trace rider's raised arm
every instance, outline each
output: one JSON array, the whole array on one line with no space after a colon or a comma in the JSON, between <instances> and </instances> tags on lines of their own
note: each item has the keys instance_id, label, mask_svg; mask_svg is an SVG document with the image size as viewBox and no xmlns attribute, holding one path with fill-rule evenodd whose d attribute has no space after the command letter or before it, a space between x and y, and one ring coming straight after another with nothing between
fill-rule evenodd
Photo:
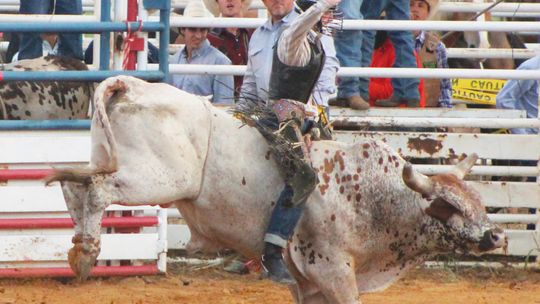
<instances>
[{"instance_id":1,"label":"rider's raised arm","mask_svg":"<svg viewBox=\"0 0 540 304\"><path fill-rule=\"evenodd\" d=\"M290 26L285 29L279 39L277 46L278 57L282 63L292 66L304 66L309 62L310 56L310 47L307 38L308 34L311 30L320 20L324 13L334 6L335 6L334 2L340 2L333 0L320 0L313 5L293 21Z\"/></svg>"}]
</instances>

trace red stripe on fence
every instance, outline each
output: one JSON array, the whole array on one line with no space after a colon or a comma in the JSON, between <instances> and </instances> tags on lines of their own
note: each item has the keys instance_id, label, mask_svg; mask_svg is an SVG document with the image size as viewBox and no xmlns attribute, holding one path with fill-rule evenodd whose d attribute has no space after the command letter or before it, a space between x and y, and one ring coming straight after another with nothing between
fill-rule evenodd
<instances>
[{"instance_id":1,"label":"red stripe on fence","mask_svg":"<svg viewBox=\"0 0 540 304\"><path fill-rule=\"evenodd\" d=\"M42 179L51 174L54 171L51 169L2 169L0 172L0 181L15 180L37 180Z\"/></svg>"},{"instance_id":2,"label":"red stripe on fence","mask_svg":"<svg viewBox=\"0 0 540 304\"><path fill-rule=\"evenodd\" d=\"M49 268L4 268L0 269L0 277L5 278L17 278L40 277L74 277L75 275L73 271L69 267L57 268ZM143 265L141 266L97 266L92 269L91 276L122 276L145 275L154 275L160 273L156 265Z\"/></svg>"},{"instance_id":3,"label":"red stripe on fence","mask_svg":"<svg viewBox=\"0 0 540 304\"><path fill-rule=\"evenodd\" d=\"M19 218L15 219L0 219L0 229L43 229L66 228L71 228L74 226L71 218ZM158 218L154 216L145 216L137 217L130 216L126 217L104 217L102 223L102 227L113 227L118 228L154 226L158 224Z\"/></svg>"}]
</instances>

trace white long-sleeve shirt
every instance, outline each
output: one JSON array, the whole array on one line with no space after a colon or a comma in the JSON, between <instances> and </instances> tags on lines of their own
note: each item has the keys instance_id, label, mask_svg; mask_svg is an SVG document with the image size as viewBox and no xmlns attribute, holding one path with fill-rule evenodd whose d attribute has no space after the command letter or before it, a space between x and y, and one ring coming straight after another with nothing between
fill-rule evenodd
<instances>
[{"instance_id":1,"label":"white long-sleeve shirt","mask_svg":"<svg viewBox=\"0 0 540 304\"><path fill-rule=\"evenodd\" d=\"M269 20L255 31L252 36L249 45L247 70L242 84L241 97L248 98L252 98L256 96L263 100L268 100L269 83L271 71L273 55L273 48L283 27L288 26L292 36L306 34L318 21L322 15L320 11L325 4L314 4L311 9L300 15L294 10L279 21L273 23ZM316 84L312 93L314 100L317 104L327 106L329 95L336 93L336 74L339 67L339 62L336 56L333 38L329 36L323 35L320 38L326 57L322 72ZM303 53L304 60L295 61L294 56L286 56L280 55L280 59L285 63L297 66L302 64L306 64L310 57L310 49L301 45L305 42L301 43L299 48L294 48L292 44L285 42L288 46L287 48L296 52ZM299 19L298 26L293 26L293 23ZM284 39L291 39L286 36ZM298 39L299 41L305 41L302 39Z\"/></svg>"}]
</instances>

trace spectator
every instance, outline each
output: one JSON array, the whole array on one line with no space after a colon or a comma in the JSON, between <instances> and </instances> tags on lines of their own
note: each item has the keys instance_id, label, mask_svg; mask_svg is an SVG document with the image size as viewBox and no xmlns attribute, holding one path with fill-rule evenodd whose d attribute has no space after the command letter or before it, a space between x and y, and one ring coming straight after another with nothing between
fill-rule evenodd
<instances>
[{"instance_id":1,"label":"spectator","mask_svg":"<svg viewBox=\"0 0 540 304\"><path fill-rule=\"evenodd\" d=\"M388 31L377 31L372 59L370 67L377 67L381 68L393 66L395 59L395 51L392 43L388 36ZM370 106L374 105L376 100L388 98L392 95L393 89L390 78L371 78L369 84L369 100ZM425 107L426 99L425 101L424 82L422 78L420 80L418 88L420 99L419 107ZM421 63L417 53L415 52L416 63L419 68L423 68Z\"/></svg>"},{"instance_id":2,"label":"spectator","mask_svg":"<svg viewBox=\"0 0 540 304\"><path fill-rule=\"evenodd\" d=\"M540 87L538 80L530 80L520 79L518 80L511 80L507 81L501 90L497 95L496 100L496 108L505 109L512 109L525 110L528 118L538 119L538 104L540 99L539 92ZM517 67L518 70L531 70L540 71L540 54L527 60ZM514 128L509 131L514 134L538 134L538 129L534 128ZM524 160L520 161L509 161L509 165L519 165L536 167L538 160ZM527 224L527 230L535 230L535 224ZM526 182L536 182L536 177L528 177ZM536 209L530 208L528 213L535 214Z\"/></svg>"},{"instance_id":3,"label":"spectator","mask_svg":"<svg viewBox=\"0 0 540 304\"><path fill-rule=\"evenodd\" d=\"M248 56L248 44L253 31L252 29L238 28L214 28L209 32L208 39L210 44L226 55L231 61L233 65L246 65ZM220 15L223 17L242 18L249 8L252 0L204 0L207 8L216 16ZM234 76L234 91L235 98L238 98L244 76Z\"/></svg>"},{"instance_id":4,"label":"spectator","mask_svg":"<svg viewBox=\"0 0 540 304\"><path fill-rule=\"evenodd\" d=\"M447 53L445 45L441 42L439 37L435 33L424 31L412 31L416 38L415 49L419 56L423 67L426 68L449 68L447 60ZM444 107L448 108L452 107L451 99L452 97L452 88L450 79L444 78L442 79L424 79L425 98L427 107ZM410 11L412 20L426 20L435 14L440 0L410 0Z\"/></svg>"},{"instance_id":5,"label":"spectator","mask_svg":"<svg viewBox=\"0 0 540 304\"><path fill-rule=\"evenodd\" d=\"M337 57L342 67L361 67L363 62L362 54L363 35L361 30L348 30L337 33L335 40L335 45L337 52ZM331 105L338 105L348 107L359 110L365 110L369 108L369 104L366 101L368 97L367 86L364 92L360 92L360 77L339 77L339 86L337 94L337 98L331 101ZM362 4L364 0L343 0L338 7L339 11L343 13L343 20L360 20L364 18L361 10ZM369 1L376 1L374 0L366 0Z\"/></svg>"},{"instance_id":6,"label":"spectator","mask_svg":"<svg viewBox=\"0 0 540 304\"><path fill-rule=\"evenodd\" d=\"M185 40L185 46L171 57L170 64L196 64L219 65L230 65L231 61L222 53L211 45L207 38L209 28L180 28L181 35L183 35ZM177 74L171 76L171 84L178 88L190 93L198 95L207 96L212 95L212 102L225 104L233 102L233 77L230 75L214 75L210 74L200 75L193 75ZM184 16L189 17L214 17L206 8L201 0L190 0L186 6L184 12Z\"/></svg>"},{"instance_id":7,"label":"spectator","mask_svg":"<svg viewBox=\"0 0 540 304\"><path fill-rule=\"evenodd\" d=\"M78 15L82 14L82 0L21 0L19 14L61 14ZM58 51L57 55L75 58L83 61L82 39L82 35L78 33L59 33L58 38ZM40 57L43 55L42 45L43 43L39 33L22 33L19 51L18 60L25 59L30 59Z\"/></svg>"},{"instance_id":8,"label":"spectator","mask_svg":"<svg viewBox=\"0 0 540 304\"><path fill-rule=\"evenodd\" d=\"M159 49L151 43L147 41L148 48L148 52L147 59L148 63L159 63ZM93 62L93 41L91 41L88 46L84 53L84 60L86 64L92 64Z\"/></svg>"},{"instance_id":9,"label":"spectator","mask_svg":"<svg viewBox=\"0 0 540 304\"><path fill-rule=\"evenodd\" d=\"M42 42L42 53L39 57L49 55L58 55L59 49L58 39L58 35L55 33L43 33L39 35ZM18 61L20 52L16 52L13 56L11 60L14 62Z\"/></svg>"},{"instance_id":10,"label":"spectator","mask_svg":"<svg viewBox=\"0 0 540 304\"><path fill-rule=\"evenodd\" d=\"M404 104L410 107L419 107L420 99L418 88L419 82L419 78L392 78L393 95L387 99L376 100L375 105L380 106L396 106ZM383 11L386 13L386 18L390 20L410 20L409 3L410 0L384 0L374 1L363 1L362 10L365 19L372 20L378 19ZM417 67L414 55L414 40L410 31L389 31L388 33L394 47L396 60L395 59L393 67L397 68L406 67ZM373 50L374 43L375 31L368 30L363 32L362 56L363 66L369 66ZM364 78L360 78L360 96L368 96L368 80Z\"/></svg>"},{"instance_id":11,"label":"spectator","mask_svg":"<svg viewBox=\"0 0 540 304\"><path fill-rule=\"evenodd\" d=\"M284 0L283 4L275 0L263 0L269 12L269 19L252 34L248 49L248 63L241 90L241 98L256 98L267 101L268 99L270 76L273 58L273 49L280 34L283 29L288 26L299 16L299 12L294 7L294 0ZM312 91L313 102L319 106L328 107L328 100L330 95L336 93L336 87L335 82L337 70L339 69L339 62L336 56L333 38L326 35L321 35L320 38L325 54L326 58L321 74Z\"/></svg>"},{"instance_id":12,"label":"spectator","mask_svg":"<svg viewBox=\"0 0 540 304\"><path fill-rule=\"evenodd\" d=\"M539 80L530 80L520 79L518 80L511 80L507 81L501 90L497 95L496 100L496 107L502 109L512 109L525 110L528 118L538 119L539 87ZM520 70L533 70L540 71L540 55L536 55L536 56L525 61L516 69ZM514 134L538 134L538 129L530 128L514 128L509 131Z\"/></svg>"}]
</instances>

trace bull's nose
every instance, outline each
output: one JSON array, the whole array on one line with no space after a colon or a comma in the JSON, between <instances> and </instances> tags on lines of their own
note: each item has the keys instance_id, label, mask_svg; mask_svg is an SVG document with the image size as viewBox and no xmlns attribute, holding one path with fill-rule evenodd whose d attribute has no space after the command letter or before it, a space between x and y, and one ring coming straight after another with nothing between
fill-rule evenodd
<instances>
[{"instance_id":1,"label":"bull's nose","mask_svg":"<svg viewBox=\"0 0 540 304\"><path fill-rule=\"evenodd\" d=\"M495 249L500 248L506 245L507 239L505 234L503 230L499 228L496 228L485 231L485 232L482 239L480 243L480 249L483 250L491 250Z\"/></svg>"}]
</instances>

